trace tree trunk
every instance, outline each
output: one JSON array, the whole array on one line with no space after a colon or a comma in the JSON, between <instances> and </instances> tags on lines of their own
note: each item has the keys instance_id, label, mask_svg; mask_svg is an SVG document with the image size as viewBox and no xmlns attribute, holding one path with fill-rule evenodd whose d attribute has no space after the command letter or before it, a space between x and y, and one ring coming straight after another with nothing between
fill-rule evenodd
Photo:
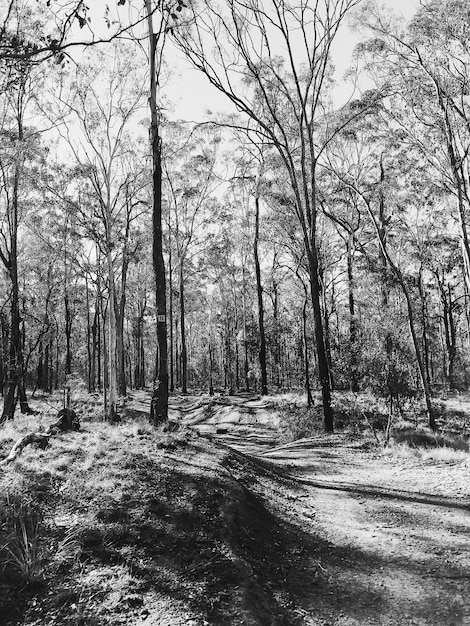
<instances>
[{"instance_id":1,"label":"tree trunk","mask_svg":"<svg viewBox=\"0 0 470 626\"><path fill-rule=\"evenodd\" d=\"M279 389L281 385L281 339L279 335L279 295L277 282L273 279L273 295L272 299L273 307L273 327L274 344L273 348L274 356L274 364L276 387Z\"/></svg>"},{"instance_id":2,"label":"tree trunk","mask_svg":"<svg viewBox=\"0 0 470 626\"><path fill-rule=\"evenodd\" d=\"M249 378L249 371L248 348L247 318L246 303L246 289L245 272L245 268L243 264L243 267L243 308L243 335L244 357L244 369L245 391L248 392L250 391Z\"/></svg>"},{"instance_id":3,"label":"tree trunk","mask_svg":"<svg viewBox=\"0 0 470 626\"><path fill-rule=\"evenodd\" d=\"M264 320L263 287L262 289L258 246L259 240L259 214L260 210L259 203L259 193L257 184L255 195L255 230L253 246L256 280L258 307L258 319L260 340L259 357L261 373L261 395L268 395L267 382L266 346Z\"/></svg>"},{"instance_id":4,"label":"tree trunk","mask_svg":"<svg viewBox=\"0 0 470 626\"><path fill-rule=\"evenodd\" d=\"M325 343L320 300L321 298L321 288L319 278L319 267L316 247L308 242L305 245L307 252L310 288L314 320L315 334L315 339L317 354L318 371L322 394L322 401L325 431L330 433L334 431L333 414L331 403L330 371Z\"/></svg>"},{"instance_id":5,"label":"tree trunk","mask_svg":"<svg viewBox=\"0 0 470 626\"><path fill-rule=\"evenodd\" d=\"M66 382L72 371L72 352L71 345L72 323L72 315L70 309L70 304L68 292L66 284L65 287L64 301L65 315L65 325L66 347L65 377Z\"/></svg>"},{"instance_id":6,"label":"tree trunk","mask_svg":"<svg viewBox=\"0 0 470 626\"><path fill-rule=\"evenodd\" d=\"M90 372L90 392L94 392L96 390L97 374L97 364L99 372L100 352L99 321L99 306L98 295L95 302L95 308L91 330L91 349ZM100 375L98 377L98 386L101 387Z\"/></svg>"},{"instance_id":7,"label":"tree trunk","mask_svg":"<svg viewBox=\"0 0 470 626\"><path fill-rule=\"evenodd\" d=\"M349 320L349 333L350 355L350 385L351 391L355 393L359 391L358 376L358 365L357 352L358 348L357 337L357 324L355 310L354 285L353 252L353 234L350 232L347 244L347 264L348 286Z\"/></svg>"},{"instance_id":8,"label":"tree trunk","mask_svg":"<svg viewBox=\"0 0 470 626\"><path fill-rule=\"evenodd\" d=\"M162 174L161 151L161 140L159 132L159 121L157 103L157 70L156 66L157 42L153 29L151 0L145 0L147 16L149 40L150 74L150 96L149 100L151 115L151 121L150 132L153 162L153 173L152 177L153 185L153 262L156 284L157 333L158 351L158 381L154 388L151 405L151 421L155 424L167 421L168 417L168 365L167 342L166 299L166 282L163 252L162 219Z\"/></svg>"},{"instance_id":9,"label":"tree trunk","mask_svg":"<svg viewBox=\"0 0 470 626\"><path fill-rule=\"evenodd\" d=\"M8 364L8 347L9 339L8 324L7 319L5 314L2 310L0 313L0 329L1 333L0 342L0 375L1 373L0 384L1 396L4 397L4 390L5 384L7 380Z\"/></svg>"},{"instance_id":10,"label":"tree trunk","mask_svg":"<svg viewBox=\"0 0 470 626\"><path fill-rule=\"evenodd\" d=\"M91 323L90 306L89 291L88 280L88 276L86 273L85 278L86 300L86 314L87 326L86 330L87 352L87 384L88 392L91 393L93 389L92 380L92 357L91 334Z\"/></svg>"},{"instance_id":11,"label":"tree trunk","mask_svg":"<svg viewBox=\"0 0 470 626\"><path fill-rule=\"evenodd\" d=\"M137 305L138 309L134 332L135 348L135 357L134 380L135 387L142 390L145 386L145 357L143 336L144 322L144 318L146 306L145 297L144 299L141 293Z\"/></svg>"},{"instance_id":12,"label":"tree trunk","mask_svg":"<svg viewBox=\"0 0 470 626\"><path fill-rule=\"evenodd\" d=\"M124 333L125 295L121 292L117 308L116 325L116 347L117 369L117 380L118 394L123 397L125 397L127 393L126 366L125 359Z\"/></svg>"},{"instance_id":13,"label":"tree trunk","mask_svg":"<svg viewBox=\"0 0 470 626\"><path fill-rule=\"evenodd\" d=\"M310 383L310 371L309 358L308 345L307 322L307 314L308 298L306 293L302 309L302 331L304 351L305 377L305 387L307 395L307 406L313 406L313 398Z\"/></svg>"},{"instance_id":14,"label":"tree trunk","mask_svg":"<svg viewBox=\"0 0 470 626\"><path fill-rule=\"evenodd\" d=\"M125 397L127 393L126 368L124 336L124 327L126 304L127 277L129 265L128 248L128 243L130 224L130 210L128 207L128 215L126 224L125 243L123 252L123 256L121 276L120 294L119 301L116 308L116 341L117 363L117 378L118 392L120 396Z\"/></svg>"},{"instance_id":15,"label":"tree trunk","mask_svg":"<svg viewBox=\"0 0 470 626\"><path fill-rule=\"evenodd\" d=\"M445 287L443 280L439 276L437 277L443 308L443 320L445 345L447 356L447 365L445 373L450 390L456 390L455 369L455 362L457 354L456 339L456 331L453 310L452 292L449 284Z\"/></svg>"},{"instance_id":16,"label":"tree trunk","mask_svg":"<svg viewBox=\"0 0 470 626\"><path fill-rule=\"evenodd\" d=\"M10 337L7 390L4 400L3 412L0 420L0 424L14 417L17 401L17 394L24 376L21 331L21 322L19 302L18 267L18 251L17 247L18 227L18 202L20 167L17 162L15 169L11 204L10 227L10 247L7 270L9 274L11 285L10 314Z\"/></svg>"},{"instance_id":17,"label":"tree trunk","mask_svg":"<svg viewBox=\"0 0 470 626\"><path fill-rule=\"evenodd\" d=\"M209 342L209 395L212 396L214 395L213 376L213 357L211 344Z\"/></svg>"},{"instance_id":18,"label":"tree trunk","mask_svg":"<svg viewBox=\"0 0 470 626\"><path fill-rule=\"evenodd\" d=\"M174 338L173 315L173 278L172 255L171 242L169 233L169 303L169 313L170 335L170 382L169 380L170 388L170 392L174 392Z\"/></svg>"},{"instance_id":19,"label":"tree trunk","mask_svg":"<svg viewBox=\"0 0 470 626\"><path fill-rule=\"evenodd\" d=\"M112 424L117 422L119 419L117 412L117 356L116 352L117 340L116 300L114 271L112 255L111 251L112 247L112 242L110 222L110 208L106 217L106 229L107 251L106 255L108 274L108 290L109 294L108 309L108 398L106 414L106 420Z\"/></svg>"},{"instance_id":20,"label":"tree trunk","mask_svg":"<svg viewBox=\"0 0 470 626\"><path fill-rule=\"evenodd\" d=\"M181 347L182 382L181 380L182 388L182 393L187 393L187 356L186 333L185 308L184 278L183 273L183 259L180 260L179 279L180 312Z\"/></svg>"},{"instance_id":21,"label":"tree trunk","mask_svg":"<svg viewBox=\"0 0 470 626\"><path fill-rule=\"evenodd\" d=\"M420 268L418 280L418 287L421 300L421 309L422 337L424 361L425 368L427 377L431 384L430 363L430 354L428 336L428 324L427 301L425 288L423 278L422 268Z\"/></svg>"}]
</instances>

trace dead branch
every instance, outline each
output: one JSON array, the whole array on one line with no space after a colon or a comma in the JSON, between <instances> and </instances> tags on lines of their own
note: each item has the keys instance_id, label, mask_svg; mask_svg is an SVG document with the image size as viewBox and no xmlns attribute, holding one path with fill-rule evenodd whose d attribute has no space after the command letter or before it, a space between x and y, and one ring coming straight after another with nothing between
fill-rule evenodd
<instances>
[{"instance_id":1,"label":"dead branch","mask_svg":"<svg viewBox=\"0 0 470 626\"><path fill-rule=\"evenodd\" d=\"M0 466L4 466L13 461L20 455L24 448L31 444L36 444L43 449L48 446L50 437L59 432L76 431L80 430L80 422L76 412L70 409L64 408L58 412L56 421L50 425L44 433L38 432L39 433L31 432L26 434L15 443L7 457L0 462Z\"/></svg>"}]
</instances>

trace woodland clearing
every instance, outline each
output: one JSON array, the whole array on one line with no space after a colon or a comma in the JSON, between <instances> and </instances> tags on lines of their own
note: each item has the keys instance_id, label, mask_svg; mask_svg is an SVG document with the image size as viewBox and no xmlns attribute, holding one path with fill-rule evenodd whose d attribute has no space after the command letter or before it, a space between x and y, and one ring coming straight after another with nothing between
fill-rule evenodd
<instances>
[{"instance_id":1,"label":"woodland clearing","mask_svg":"<svg viewBox=\"0 0 470 626\"><path fill-rule=\"evenodd\" d=\"M448 447L412 447L392 442L384 450L367 431L348 428L332 435L318 434L286 443L285 424L296 397L222 396L176 396L171 400L170 427L166 432L148 425L149 394L134 392L122 409L123 421L115 427L98 420L100 409L98 397L80 403L81 431L56 435L45 450L26 447L21 457L1 471L1 537L0 623L7 625L205 625L303 624L307 625L402 624L464 625L470 623L470 600L467 593L470 574L469 452ZM0 436L1 457L6 456L16 438L50 420L52 413L39 397L33 404L40 416L19 418L5 426ZM465 401L457 399L464 414Z\"/></svg>"}]
</instances>

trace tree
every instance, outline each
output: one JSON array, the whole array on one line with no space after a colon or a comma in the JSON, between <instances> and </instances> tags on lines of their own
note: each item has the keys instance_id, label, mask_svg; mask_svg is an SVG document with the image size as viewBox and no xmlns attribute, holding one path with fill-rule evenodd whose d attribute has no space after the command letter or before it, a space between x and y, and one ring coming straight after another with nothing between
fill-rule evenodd
<instances>
[{"instance_id":1,"label":"tree","mask_svg":"<svg viewBox=\"0 0 470 626\"><path fill-rule=\"evenodd\" d=\"M213 132L203 128L185 130L180 123L171 127L171 141L169 124L167 130L167 148L164 155L164 180L166 191L165 197L169 206L169 226L171 242L174 246L178 265L181 345L182 392L187 394L188 374L188 364L186 334L185 301L186 263L194 264L199 254L206 244L208 221L207 217L211 206L211 196L220 184L219 180L215 177L215 165L218 153L219 138Z\"/></svg>"},{"instance_id":2,"label":"tree","mask_svg":"<svg viewBox=\"0 0 470 626\"><path fill-rule=\"evenodd\" d=\"M276 149L288 174L291 187L291 206L301 226L303 242L308 260L310 291L315 323L315 335L322 396L325 430L333 431L333 416L331 405L330 373L325 344L317 247L318 185L317 175L324 149L336 132L336 128L318 124L324 117L331 75L330 62L331 46L346 15L357 4L357 0L330 0L321 5L296 4L282 0L276 0L267 7L257 0L248 5L240 0L228 0L225 11L212 1L207 2L202 10L191 7L193 22L190 27L175 34L177 43L195 66L203 72L211 83L228 97L240 111L252 120L262 141ZM283 52L279 55L279 41Z\"/></svg>"},{"instance_id":3,"label":"tree","mask_svg":"<svg viewBox=\"0 0 470 626\"><path fill-rule=\"evenodd\" d=\"M130 50L121 46L117 54L99 54L96 64L83 64L75 74L70 98L61 101L69 118L66 139L79 168L78 195L74 205L75 213L83 215L82 220L90 235L100 247L107 266L108 312L108 364L109 392L106 413L107 418L111 423L117 421L118 369L118 355L120 355L121 392L125 392L125 383L122 379L123 371L123 338L122 327L124 315L126 279L129 261L129 236L133 212L140 203L138 196L141 186L138 182L139 172L128 166L131 141L130 134L136 115L143 104L143 92L135 83L137 67L130 57ZM117 266L120 260L121 274L121 303L117 298ZM113 65L107 70L108 62L114 57ZM76 124L81 131L77 142ZM85 206L91 211L91 221L86 211ZM100 87L103 81L105 85L104 93ZM80 188L80 178L86 187ZM101 225L101 231L96 230Z\"/></svg>"},{"instance_id":4,"label":"tree","mask_svg":"<svg viewBox=\"0 0 470 626\"><path fill-rule=\"evenodd\" d=\"M470 55L469 51L470 37L467 29L461 26L468 21L468 5L461 0L427 0L419 9L408 27L380 11L375 3L369 3L364 7L359 21L373 33L373 39L361 45L359 50L367 61L367 68L379 87L385 87L388 94L387 114L396 126L402 129L405 140L418 151L427 164L426 176L446 192L453 194L460 232L467 290L470 286L470 189L468 144L470 140L470 107L468 102Z\"/></svg>"},{"instance_id":5,"label":"tree","mask_svg":"<svg viewBox=\"0 0 470 626\"><path fill-rule=\"evenodd\" d=\"M18 244L19 226L27 207L28 185L27 181L28 174L42 156L37 131L26 127L25 118L27 110L30 106L33 89L38 77L34 75L33 68L28 61L17 61L6 68L8 90L2 94L3 124L1 131L3 138L0 159L1 192L4 215L1 230L0 258L8 274L10 283L10 318L8 372L8 382L1 422L13 418L19 394L22 412L29 412L24 383L25 369L23 350L24 339L22 335L20 307L20 292L18 266L19 251ZM28 187L31 189L31 179Z\"/></svg>"}]
</instances>

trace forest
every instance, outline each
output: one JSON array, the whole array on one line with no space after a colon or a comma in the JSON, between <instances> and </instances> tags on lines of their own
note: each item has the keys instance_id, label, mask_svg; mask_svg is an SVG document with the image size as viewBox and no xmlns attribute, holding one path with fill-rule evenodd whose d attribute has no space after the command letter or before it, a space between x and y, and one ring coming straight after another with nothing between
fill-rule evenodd
<instances>
[{"instance_id":1,"label":"forest","mask_svg":"<svg viewBox=\"0 0 470 626\"><path fill-rule=\"evenodd\" d=\"M0 624L17 624L387 624L466 624L470 618L470 604L462 590L470 571L468 462L470 411L470 12L466 0L421 0L405 20L394 3L363 0L115 0L87 4L82 0L0 0ZM383 548L407 540L416 569L407 571L398 548ZM379 566L366 557L368 549L384 562ZM403 589L391 584L394 566Z\"/></svg>"}]
</instances>

